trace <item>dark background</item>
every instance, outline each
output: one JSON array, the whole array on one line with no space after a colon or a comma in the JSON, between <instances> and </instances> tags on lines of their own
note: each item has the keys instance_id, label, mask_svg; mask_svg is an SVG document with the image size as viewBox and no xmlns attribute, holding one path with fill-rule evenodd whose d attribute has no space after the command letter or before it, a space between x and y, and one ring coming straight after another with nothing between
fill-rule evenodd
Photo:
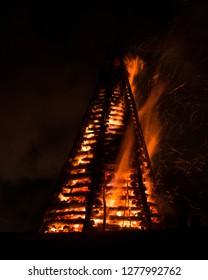
<instances>
[{"instance_id":1,"label":"dark background","mask_svg":"<svg viewBox=\"0 0 208 280\"><path fill-rule=\"evenodd\" d=\"M207 81L208 59L207 53L208 41L208 18L206 1L94 1L80 0L73 4L69 1L7 1L7 5L0 8L0 32L1 36L0 53L0 165L0 232L26 232L38 230L43 215L55 189L56 181L69 153L97 82L107 47L118 46L123 53L129 52L143 56L149 64L151 69L156 69L159 64L161 76L169 84L157 107L163 126L163 133L154 166L156 176L160 186L158 190L167 226L176 226L178 213L200 214L201 225L207 225L208 212L207 207L208 190L207 185L207 96L208 86Z\"/></svg>"}]
</instances>

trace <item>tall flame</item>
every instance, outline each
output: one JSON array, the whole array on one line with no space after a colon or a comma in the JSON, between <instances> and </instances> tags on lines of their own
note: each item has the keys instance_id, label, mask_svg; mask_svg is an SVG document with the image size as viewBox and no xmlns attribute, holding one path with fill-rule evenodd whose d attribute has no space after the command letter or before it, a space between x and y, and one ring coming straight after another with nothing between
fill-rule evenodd
<instances>
[{"instance_id":1,"label":"tall flame","mask_svg":"<svg viewBox=\"0 0 208 280\"><path fill-rule=\"evenodd\" d=\"M129 81L137 108L138 114L142 128L150 160L156 151L161 131L161 126L158 120L157 115L155 112L155 108L164 89L164 87L158 83L158 77L155 75L152 89L147 100L143 106L139 109L139 102L141 97L137 92L137 85L134 79L141 74L144 68L144 62L138 56L134 59L126 57L124 62L125 62L129 76ZM142 228L142 224L138 223L132 224L130 216L133 214L132 209L133 203L129 198L128 189L131 184L131 176L134 172L132 168L131 155L133 151L134 143L134 135L133 128L130 123L126 129L120 151L117 160L117 166L113 178L109 184L109 186L114 186L114 191L106 196L105 199L107 208L114 207L119 207L123 206L122 216L128 219L120 227L133 227ZM142 165L143 173L143 182L146 188L147 202L150 203L150 211L153 213L158 213L156 208L153 205L155 204L154 185L148 168ZM127 198L124 200L119 200L123 194ZM117 210L115 215L119 216L122 212ZM109 220L110 211L107 215L107 221ZM157 220L153 218L154 222L158 222Z\"/></svg>"},{"instance_id":2,"label":"tall flame","mask_svg":"<svg viewBox=\"0 0 208 280\"><path fill-rule=\"evenodd\" d=\"M137 56L136 58L131 57L127 56L124 60L127 70L129 74L129 81L135 101L137 106L139 118L143 133L146 145L151 162L152 162L153 156L157 153L159 146L158 146L161 136L162 130L162 126L158 117L158 112L156 107L159 103L160 98L164 91L166 86L165 83L160 81L160 77L158 73L154 74L153 80L152 87L149 93L149 95L145 103L139 109L139 105L141 102L141 95L136 83L135 78L139 76L143 70L145 65L142 59Z\"/></svg>"},{"instance_id":3,"label":"tall flame","mask_svg":"<svg viewBox=\"0 0 208 280\"><path fill-rule=\"evenodd\" d=\"M133 136L132 138L133 131L131 126L129 125L125 134L125 138L124 139L121 147L121 151L118 157L118 164L114 177L110 183L109 185L111 185L115 186L115 189L111 196L107 197L107 198L106 202L107 206L115 206L117 205L117 201L116 201L122 193L122 187L128 184L131 165L130 167L129 159L132 152L133 144Z\"/></svg>"}]
</instances>

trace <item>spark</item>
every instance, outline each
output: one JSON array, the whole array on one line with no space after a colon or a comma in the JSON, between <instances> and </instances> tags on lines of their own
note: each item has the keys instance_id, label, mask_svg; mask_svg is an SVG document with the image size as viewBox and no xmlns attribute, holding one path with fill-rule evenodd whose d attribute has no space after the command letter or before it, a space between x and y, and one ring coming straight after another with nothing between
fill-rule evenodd
<instances>
[{"instance_id":1,"label":"spark","mask_svg":"<svg viewBox=\"0 0 208 280\"><path fill-rule=\"evenodd\" d=\"M171 149L172 150L177 153L181 155L185 155L183 153L174 148L169 144L168 145Z\"/></svg>"},{"instance_id":2,"label":"spark","mask_svg":"<svg viewBox=\"0 0 208 280\"><path fill-rule=\"evenodd\" d=\"M185 84L184 83L182 84L171 91L168 93L170 94L174 92L183 87L184 87Z\"/></svg>"}]
</instances>

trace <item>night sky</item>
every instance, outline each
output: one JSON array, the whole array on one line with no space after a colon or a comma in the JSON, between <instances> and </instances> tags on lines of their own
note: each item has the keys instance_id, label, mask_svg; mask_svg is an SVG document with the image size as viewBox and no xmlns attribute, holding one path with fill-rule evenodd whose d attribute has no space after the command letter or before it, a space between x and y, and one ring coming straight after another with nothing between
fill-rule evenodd
<instances>
[{"instance_id":1,"label":"night sky","mask_svg":"<svg viewBox=\"0 0 208 280\"><path fill-rule=\"evenodd\" d=\"M208 6L205 1L109 1L78 0L75 4L70 1L44 1L40 4L36 1L8 1L8 5L0 8L0 26L1 30L0 59L0 122L0 232L11 232L37 231L44 212L53 194L59 174L68 156L97 83L107 47L117 46L123 52L142 56L149 66L149 78L159 65L160 73L167 85L166 91L157 107L164 128L160 148L155 160L159 164L155 165L155 174L161 185L159 192L165 208L170 215L176 212L174 205L181 209L200 212L204 220L208 218L207 201L208 197L207 176L207 137L208 51Z\"/></svg>"}]
</instances>

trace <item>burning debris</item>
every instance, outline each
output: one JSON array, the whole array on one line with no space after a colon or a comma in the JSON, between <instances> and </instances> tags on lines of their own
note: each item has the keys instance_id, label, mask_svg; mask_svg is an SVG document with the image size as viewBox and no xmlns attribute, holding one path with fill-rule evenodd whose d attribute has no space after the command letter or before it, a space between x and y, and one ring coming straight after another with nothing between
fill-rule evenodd
<instances>
[{"instance_id":1,"label":"burning debris","mask_svg":"<svg viewBox=\"0 0 208 280\"><path fill-rule=\"evenodd\" d=\"M160 221L155 193L155 185L148 150L151 154L157 141L155 134L146 146L139 120L139 115L145 115L144 110L148 110L153 104L151 100L139 113L135 101L135 94L133 82L135 74L143 70L143 62L139 60L130 62L140 66L131 71L127 66L128 72L119 56L109 56L90 106L83 123L78 139L70 156L63 169L59 182L59 190L45 216L41 231L45 233L74 232L97 230L144 229L156 227Z\"/></svg>"}]
</instances>

